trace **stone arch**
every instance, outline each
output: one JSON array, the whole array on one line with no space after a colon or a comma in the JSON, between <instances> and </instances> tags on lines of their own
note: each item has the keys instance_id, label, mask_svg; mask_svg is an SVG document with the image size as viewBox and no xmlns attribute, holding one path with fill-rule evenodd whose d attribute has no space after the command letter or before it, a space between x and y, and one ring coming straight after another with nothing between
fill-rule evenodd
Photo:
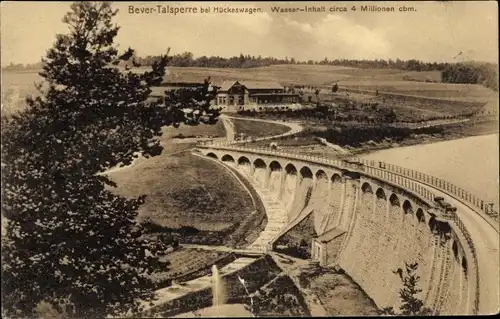
<instances>
[{"instance_id":1,"label":"stone arch","mask_svg":"<svg viewBox=\"0 0 500 319\"><path fill-rule=\"evenodd\" d=\"M384 201L387 200L386 194L385 193L383 189L382 188L378 188L376 192L377 199L384 200Z\"/></svg>"},{"instance_id":2,"label":"stone arch","mask_svg":"<svg viewBox=\"0 0 500 319\"><path fill-rule=\"evenodd\" d=\"M225 155L223 155L221 159L224 162L229 162L234 163L235 161L233 157L231 155L227 154Z\"/></svg>"},{"instance_id":3,"label":"stone arch","mask_svg":"<svg viewBox=\"0 0 500 319\"><path fill-rule=\"evenodd\" d=\"M403 203L403 212L406 214L413 214L413 208L411 204L408 200L405 200Z\"/></svg>"},{"instance_id":4,"label":"stone arch","mask_svg":"<svg viewBox=\"0 0 500 319\"><path fill-rule=\"evenodd\" d=\"M458 260L458 246L456 241L454 239L452 246L452 250L455 258Z\"/></svg>"},{"instance_id":5,"label":"stone arch","mask_svg":"<svg viewBox=\"0 0 500 319\"><path fill-rule=\"evenodd\" d=\"M290 163L286 165L285 168L286 173L289 174L295 175L297 174L297 170L295 166L292 164Z\"/></svg>"},{"instance_id":6,"label":"stone arch","mask_svg":"<svg viewBox=\"0 0 500 319\"><path fill-rule=\"evenodd\" d=\"M431 231L432 232L434 233L434 231L436 228L437 221L436 221L434 216L431 216L429 219L429 220L428 224Z\"/></svg>"},{"instance_id":7,"label":"stone arch","mask_svg":"<svg viewBox=\"0 0 500 319\"><path fill-rule=\"evenodd\" d=\"M238 160L238 165L250 165L251 163L249 159L245 156L241 156Z\"/></svg>"},{"instance_id":8,"label":"stone arch","mask_svg":"<svg viewBox=\"0 0 500 319\"><path fill-rule=\"evenodd\" d=\"M256 169L258 168L263 169L267 168L267 167L266 163L261 159L259 158L255 160L253 164Z\"/></svg>"},{"instance_id":9,"label":"stone arch","mask_svg":"<svg viewBox=\"0 0 500 319\"><path fill-rule=\"evenodd\" d=\"M363 193L368 193L372 194L373 192L371 185L369 183L365 182L362 186L361 189Z\"/></svg>"},{"instance_id":10,"label":"stone arch","mask_svg":"<svg viewBox=\"0 0 500 319\"><path fill-rule=\"evenodd\" d=\"M282 169L282 167L280 163L276 161L272 161L269 165L271 171L281 171Z\"/></svg>"},{"instance_id":11,"label":"stone arch","mask_svg":"<svg viewBox=\"0 0 500 319\"><path fill-rule=\"evenodd\" d=\"M301 178L313 178L313 174L310 168L306 166L305 166L301 168L300 172Z\"/></svg>"},{"instance_id":12,"label":"stone arch","mask_svg":"<svg viewBox=\"0 0 500 319\"><path fill-rule=\"evenodd\" d=\"M422 209L420 208L418 208L416 214L416 215L418 222L426 223L425 222L425 215Z\"/></svg>"},{"instance_id":13,"label":"stone arch","mask_svg":"<svg viewBox=\"0 0 500 319\"><path fill-rule=\"evenodd\" d=\"M400 201L397 195L393 193L392 193L390 197L389 196L389 201L392 206L396 206L400 207Z\"/></svg>"},{"instance_id":14,"label":"stone arch","mask_svg":"<svg viewBox=\"0 0 500 319\"><path fill-rule=\"evenodd\" d=\"M338 173L337 175L336 173L332 175L331 179L332 183L342 183L342 178Z\"/></svg>"},{"instance_id":15,"label":"stone arch","mask_svg":"<svg viewBox=\"0 0 500 319\"><path fill-rule=\"evenodd\" d=\"M208 157L212 157L210 158L218 159L217 155L212 152L210 152L205 155Z\"/></svg>"},{"instance_id":16,"label":"stone arch","mask_svg":"<svg viewBox=\"0 0 500 319\"><path fill-rule=\"evenodd\" d=\"M328 181L328 177L326 173L322 170L321 169L317 171L315 175L317 180L323 180Z\"/></svg>"}]
</instances>

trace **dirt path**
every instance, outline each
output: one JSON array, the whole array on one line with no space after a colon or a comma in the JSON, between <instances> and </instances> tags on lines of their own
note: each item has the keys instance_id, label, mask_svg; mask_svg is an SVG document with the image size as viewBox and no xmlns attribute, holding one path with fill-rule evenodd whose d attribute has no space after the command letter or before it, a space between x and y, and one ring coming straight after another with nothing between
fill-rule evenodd
<instances>
[{"instance_id":1,"label":"dirt path","mask_svg":"<svg viewBox=\"0 0 500 319\"><path fill-rule=\"evenodd\" d=\"M219 118L222 122L226 131L226 139L229 141L234 141L235 139L235 135L234 124L225 114L221 114L219 117Z\"/></svg>"}]
</instances>

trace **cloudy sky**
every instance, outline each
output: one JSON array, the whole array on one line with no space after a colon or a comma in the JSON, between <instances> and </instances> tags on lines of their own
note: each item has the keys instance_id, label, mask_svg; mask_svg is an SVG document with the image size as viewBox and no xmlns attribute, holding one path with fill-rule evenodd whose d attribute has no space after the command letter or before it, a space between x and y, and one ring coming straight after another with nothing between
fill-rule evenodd
<instances>
[{"instance_id":1,"label":"cloudy sky","mask_svg":"<svg viewBox=\"0 0 500 319\"><path fill-rule=\"evenodd\" d=\"M347 3L333 2L260 2L256 3L246 2L163 3L147 2L117 2L112 5L120 11L114 20L121 28L116 41L122 49L132 46L141 56L164 53L169 46L175 54L190 50L195 56L208 55L232 56L242 54L282 57L287 56L302 60L312 60L343 58L361 59L392 58L410 59L414 58L426 61L452 61L454 56L460 52L464 52L463 59L498 62L498 26L497 3L492 1L419 2L415 1L396 2L351 2ZM39 60L54 41L56 33L65 33L67 28L60 20L71 4L64 2L13 2L1 2L1 50L2 66L11 63L33 63ZM236 8L261 8L261 13L248 14L240 13L214 14L129 14L129 5L137 8L156 7L157 4L198 8L220 6ZM332 6L349 8L349 12L304 13L273 13L271 7L301 8L307 5L324 6L327 11ZM395 6L395 12L360 12L360 5ZM415 7L416 12L398 12L403 5ZM350 11L353 5L358 6L356 11Z\"/></svg>"}]
</instances>

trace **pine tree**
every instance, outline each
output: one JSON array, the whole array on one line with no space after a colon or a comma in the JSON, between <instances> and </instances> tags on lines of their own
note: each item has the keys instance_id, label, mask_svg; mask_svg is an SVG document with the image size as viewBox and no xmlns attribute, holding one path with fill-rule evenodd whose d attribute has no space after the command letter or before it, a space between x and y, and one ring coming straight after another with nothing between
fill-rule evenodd
<instances>
[{"instance_id":1,"label":"pine tree","mask_svg":"<svg viewBox=\"0 0 500 319\"><path fill-rule=\"evenodd\" d=\"M157 137L161 135L161 126L176 124L186 119L177 107L148 101L151 86L161 84L168 59L165 55L153 63L152 70L141 74L124 71L116 61L128 61L133 55L132 48L119 56L113 42L119 30L111 21L116 14L109 3L78 2L73 4L63 20L69 26L70 34L57 36L55 44L46 54L41 75L49 86L41 97L27 100L28 107L17 115L2 119L2 213L8 220L6 241L2 251L3 312L8 317L34 317L37 305L48 303L58 311L72 317L96 318L138 309L137 299L151 299L154 286L145 276L159 269L166 271L168 265L160 262L150 251L166 249L161 243L142 240L143 229L135 223L138 208L145 200L144 195L129 200L114 194L107 188L115 186L108 178L97 173L117 164L131 162L135 152L152 155L160 154L162 150Z\"/></svg>"},{"instance_id":2,"label":"pine tree","mask_svg":"<svg viewBox=\"0 0 500 319\"><path fill-rule=\"evenodd\" d=\"M399 293L401 301L400 309L401 313L397 313L392 307L383 308L379 313L381 315L391 315L414 316L428 316L432 314L432 310L424 305L423 301L418 296L418 294L423 291L417 286L421 278L416 274L418 269L418 263L405 263L406 273L404 277L402 275L402 270L394 271L394 273L400 274L403 284L403 288L401 288Z\"/></svg>"},{"instance_id":3,"label":"pine tree","mask_svg":"<svg viewBox=\"0 0 500 319\"><path fill-rule=\"evenodd\" d=\"M416 296L423 291L417 286L421 278L416 274L418 267L418 263L413 263L411 264L405 263L406 275L403 279L404 286L400 291L400 297L402 301L400 308L402 315L409 316L422 316L429 315L433 312L429 308L425 307L423 301Z\"/></svg>"}]
</instances>

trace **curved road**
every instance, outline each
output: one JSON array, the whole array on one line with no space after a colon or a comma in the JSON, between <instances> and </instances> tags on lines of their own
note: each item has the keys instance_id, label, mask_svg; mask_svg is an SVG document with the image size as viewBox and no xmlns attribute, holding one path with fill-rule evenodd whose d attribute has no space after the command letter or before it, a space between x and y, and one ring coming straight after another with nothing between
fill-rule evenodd
<instances>
[{"instance_id":1,"label":"curved road","mask_svg":"<svg viewBox=\"0 0 500 319\"><path fill-rule=\"evenodd\" d=\"M468 231L472 239L477 255L479 271L480 297L479 309L478 314L493 314L499 312L500 308L500 294L499 243L499 233L479 214L463 203L459 200L439 190L427 185L420 184L436 195L434 196L442 196L444 200L457 208L457 214Z\"/></svg>"},{"instance_id":2,"label":"curved road","mask_svg":"<svg viewBox=\"0 0 500 319\"><path fill-rule=\"evenodd\" d=\"M283 122L271 120L255 119L249 118L235 117L224 114L222 114L218 117L221 119L224 126L226 130L226 138L228 142L233 143L246 143L249 141L243 140L239 141L235 140L235 136L234 125L231 119L235 119L249 121L253 121L271 123L284 126L288 126L290 129L290 131L281 134L262 137L253 140L258 141L272 139L296 134L300 132L304 129L300 124L293 122Z\"/></svg>"}]
</instances>

